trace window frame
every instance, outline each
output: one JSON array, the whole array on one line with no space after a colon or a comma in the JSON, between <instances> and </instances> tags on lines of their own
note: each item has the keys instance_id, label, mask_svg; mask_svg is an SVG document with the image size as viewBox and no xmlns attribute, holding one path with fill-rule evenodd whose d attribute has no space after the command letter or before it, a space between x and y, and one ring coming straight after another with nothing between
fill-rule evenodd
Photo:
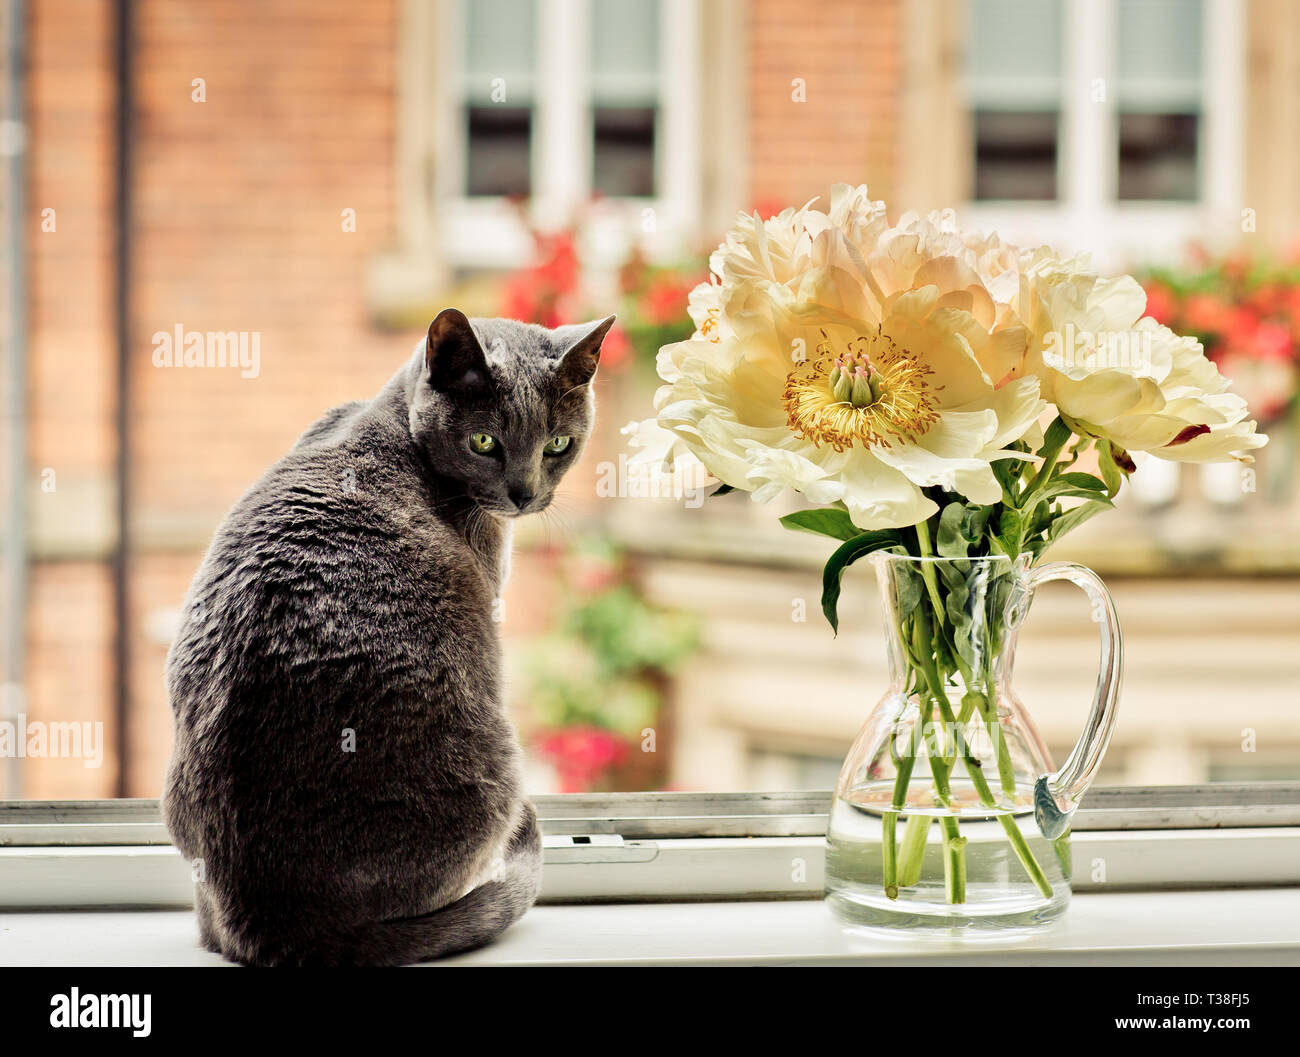
<instances>
[{"instance_id":1,"label":"window frame","mask_svg":"<svg viewBox=\"0 0 1300 1057\"><path fill-rule=\"evenodd\" d=\"M544 840L543 903L564 903L819 898L823 889L822 857L829 791L760 793L673 793L554 794L535 797ZM1074 821L1074 886L1079 892L1286 885L1300 882L1300 782L1265 782L1187 786L1098 788L1090 792ZM188 907L193 902L189 866L169 843L156 800L0 801L0 909Z\"/></svg>"},{"instance_id":2,"label":"window frame","mask_svg":"<svg viewBox=\"0 0 1300 1057\"><path fill-rule=\"evenodd\" d=\"M963 221L1022 242L1093 248L1102 266L1130 265L1134 259L1165 259L1179 255L1190 241L1239 232L1242 207L1242 127L1244 123L1245 11L1235 0L1204 0L1203 80L1198 143L1199 195L1192 201L1124 200L1118 199L1118 101L1114 43L1118 17L1118 0L1064 0L1063 90L1058 151L1058 198L1053 201L967 200L961 210ZM1101 77L1107 87L1105 104L1093 103L1089 93L1093 79ZM1103 56L1104 67L1096 68L1091 57Z\"/></svg>"},{"instance_id":3,"label":"window frame","mask_svg":"<svg viewBox=\"0 0 1300 1057\"><path fill-rule=\"evenodd\" d=\"M660 0L660 83L655 152L655 197L604 198L590 208L593 155L592 100L587 82L592 0L533 0L538 6L537 66L531 156L531 194L527 207L528 221L544 228L566 222L582 209L587 220L591 252L596 266L619 261L628 249L630 233L637 232L653 254L672 254L699 224L700 199L699 100L699 12L690 0ZM438 218L440 255L451 268L480 269L512 267L531 253L530 235L515 205L505 198L466 195L464 183L467 144L458 49L443 43L434 92L437 105L439 184L434 187L434 211ZM456 19L457 4L445 0L436 31L440 41L457 41L462 30Z\"/></svg>"}]
</instances>

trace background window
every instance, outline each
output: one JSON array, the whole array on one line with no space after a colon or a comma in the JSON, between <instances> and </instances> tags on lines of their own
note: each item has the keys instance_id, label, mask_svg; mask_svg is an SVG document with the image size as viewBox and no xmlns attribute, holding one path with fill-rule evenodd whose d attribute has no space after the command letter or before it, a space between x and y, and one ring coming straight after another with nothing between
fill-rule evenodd
<instances>
[{"instance_id":1,"label":"background window","mask_svg":"<svg viewBox=\"0 0 1300 1057\"><path fill-rule=\"evenodd\" d=\"M649 197L655 194L655 164L660 85L659 3L642 0L603 0L592 5L591 57L591 86L593 149L592 189L601 194L619 197Z\"/></svg>"},{"instance_id":2,"label":"background window","mask_svg":"<svg viewBox=\"0 0 1300 1057\"><path fill-rule=\"evenodd\" d=\"M470 196L529 195L531 187L531 153L535 107L535 5L533 0L477 0L462 3L462 24L467 32L462 90L466 136L465 192Z\"/></svg>"},{"instance_id":3,"label":"background window","mask_svg":"<svg viewBox=\"0 0 1300 1057\"><path fill-rule=\"evenodd\" d=\"M1199 197L1199 151L1203 89L1203 13L1201 0L1121 0L1118 8L1119 30L1117 103L1118 163L1117 195L1120 199L1193 200Z\"/></svg>"},{"instance_id":4,"label":"background window","mask_svg":"<svg viewBox=\"0 0 1300 1057\"><path fill-rule=\"evenodd\" d=\"M970 32L967 69L974 152L974 198L978 200L1052 200L1058 198L1058 170L1062 53L1062 3L1058 0L1029 4L1012 0L972 0L969 15Z\"/></svg>"}]
</instances>

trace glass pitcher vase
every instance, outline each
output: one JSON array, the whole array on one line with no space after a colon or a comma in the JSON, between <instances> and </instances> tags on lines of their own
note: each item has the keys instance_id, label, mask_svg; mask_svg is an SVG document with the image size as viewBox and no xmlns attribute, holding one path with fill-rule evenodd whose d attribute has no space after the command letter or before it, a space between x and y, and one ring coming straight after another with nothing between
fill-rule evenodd
<instances>
[{"instance_id":1,"label":"glass pitcher vase","mask_svg":"<svg viewBox=\"0 0 1300 1057\"><path fill-rule=\"evenodd\" d=\"M1101 580L1084 566L1059 561L1030 568L1030 556L974 558L914 557L881 551L871 556L884 609L891 683L860 732L840 772L827 831L826 898L835 915L850 925L942 930L1027 928L1046 924L1064 912L1070 897L1069 821L1105 753L1114 723L1122 668L1122 638L1112 599ZM1036 586L1051 580L1067 580L1085 591L1101 631L1101 669L1086 729L1059 772L1011 685L1017 635Z\"/></svg>"}]
</instances>

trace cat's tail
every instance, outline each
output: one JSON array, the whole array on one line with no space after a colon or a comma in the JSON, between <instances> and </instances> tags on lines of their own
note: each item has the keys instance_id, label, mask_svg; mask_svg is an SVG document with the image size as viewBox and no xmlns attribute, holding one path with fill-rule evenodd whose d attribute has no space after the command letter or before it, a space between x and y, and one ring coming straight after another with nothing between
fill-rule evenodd
<instances>
[{"instance_id":1,"label":"cat's tail","mask_svg":"<svg viewBox=\"0 0 1300 1057\"><path fill-rule=\"evenodd\" d=\"M524 816L506 848L503 875L480 885L457 900L433 912L419 916L359 924L353 928L319 935L300 948L295 943L275 951L265 949L250 960L256 963L340 966L392 966L424 961L490 944L533 905L539 892L541 869L541 842L534 807L525 800Z\"/></svg>"}]
</instances>

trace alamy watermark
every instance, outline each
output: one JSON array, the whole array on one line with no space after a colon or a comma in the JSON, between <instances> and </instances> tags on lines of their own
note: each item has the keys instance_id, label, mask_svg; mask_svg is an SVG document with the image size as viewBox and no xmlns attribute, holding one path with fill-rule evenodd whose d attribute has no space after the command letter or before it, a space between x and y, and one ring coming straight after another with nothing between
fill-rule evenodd
<instances>
[{"instance_id":1,"label":"alamy watermark","mask_svg":"<svg viewBox=\"0 0 1300 1057\"><path fill-rule=\"evenodd\" d=\"M0 758L58 758L81 759L85 768L98 768L102 766L104 749L104 725L101 721L59 722L29 721L24 713L18 712L14 718L0 721Z\"/></svg>"},{"instance_id":2,"label":"alamy watermark","mask_svg":"<svg viewBox=\"0 0 1300 1057\"><path fill-rule=\"evenodd\" d=\"M79 1028L129 1029L133 1037L142 1038L151 1035L151 994L127 993L106 994L96 993L81 993L78 987L72 987L68 993L57 993L51 996L49 1023L53 1029Z\"/></svg>"},{"instance_id":3,"label":"alamy watermark","mask_svg":"<svg viewBox=\"0 0 1300 1057\"><path fill-rule=\"evenodd\" d=\"M707 474L697 467L698 473L692 473L688 470L664 471L651 463L632 462L626 454L619 454L617 461L601 461L596 468L596 495L601 498L630 498L671 499L683 501L687 509L698 509L703 505L708 493Z\"/></svg>"},{"instance_id":4,"label":"alamy watermark","mask_svg":"<svg viewBox=\"0 0 1300 1057\"><path fill-rule=\"evenodd\" d=\"M950 755L965 756L978 760L995 758L1004 739L1000 724L987 725L979 721L946 723L927 720L919 729L913 724L900 724L893 733L891 752L897 761L914 755L932 758Z\"/></svg>"},{"instance_id":5,"label":"alamy watermark","mask_svg":"<svg viewBox=\"0 0 1300 1057\"><path fill-rule=\"evenodd\" d=\"M238 368L242 378L256 378L260 372L260 331L187 331L183 324L176 323L171 331L156 331L151 340L153 347L152 362L155 367L218 368Z\"/></svg>"},{"instance_id":6,"label":"alamy watermark","mask_svg":"<svg viewBox=\"0 0 1300 1057\"><path fill-rule=\"evenodd\" d=\"M1152 363L1152 329L1138 329L1123 331L1094 331L1076 328L1073 323L1067 323L1063 331L1050 331L1045 336L1042 357L1048 366L1061 370L1079 367L1089 371L1104 369L1132 371L1148 370Z\"/></svg>"}]
</instances>

